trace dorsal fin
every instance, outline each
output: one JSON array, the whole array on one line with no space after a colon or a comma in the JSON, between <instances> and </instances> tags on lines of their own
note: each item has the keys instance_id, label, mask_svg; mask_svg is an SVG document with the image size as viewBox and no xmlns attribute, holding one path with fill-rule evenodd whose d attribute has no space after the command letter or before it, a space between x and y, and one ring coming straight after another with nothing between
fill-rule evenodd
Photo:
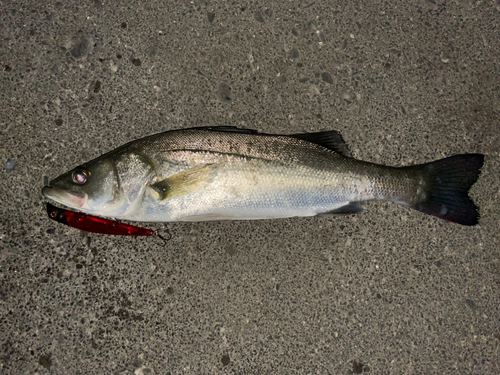
<instances>
[{"instance_id":1,"label":"dorsal fin","mask_svg":"<svg viewBox=\"0 0 500 375\"><path fill-rule=\"evenodd\" d=\"M304 133L288 135L290 137L302 140L319 145L336 152L345 157L354 158L348 146L341 135L338 131L322 131L324 132ZM248 134L263 135L272 135L270 134L260 133L256 130L250 129L238 128L234 126L211 126L207 127L194 127L186 130L196 129L197 130L203 130L224 132Z\"/></svg>"},{"instance_id":2,"label":"dorsal fin","mask_svg":"<svg viewBox=\"0 0 500 375\"><path fill-rule=\"evenodd\" d=\"M207 130L211 131L228 132L234 133L253 134L261 134L256 130L250 129L240 128L233 126L209 126L207 127L194 127L184 130Z\"/></svg>"},{"instance_id":3,"label":"dorsal fin","mask_svg":"<svg viewBox=\"0 0 500 375\"><path fill-rule=\"evenodd\" d=\"M308 133L294 134L289 136L291 137L309 142L322 146L338 153L345 157L353 158L352 153L343 138L341 134L337 131L322 131L324 132Z\"/></svg>"}]
</instances>

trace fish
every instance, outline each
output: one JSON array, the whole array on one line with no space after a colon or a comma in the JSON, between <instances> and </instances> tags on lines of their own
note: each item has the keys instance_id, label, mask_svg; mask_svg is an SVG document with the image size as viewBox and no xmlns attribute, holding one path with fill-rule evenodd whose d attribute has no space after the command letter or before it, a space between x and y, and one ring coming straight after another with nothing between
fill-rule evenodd
<instances>
[{"instance_id":1,"label":"fish","mask_svg":"<svg viewBox=\"0 0 500 375\"><path fill-rule=\"evenodd\" d=\"M71 170L54 179L42 189L43 196L58 203L86 214L118 220L145 222L160 222L269 219L316 216L340 216L362 213L365 201L390 201L451 222L469 226L479 224L479 209L469 196L469 190L479 178L484 161L483 154L461 154L422 164L399 167L372 163L354 158L342 135L335 130L310 133L283 135L261 133L255 130L226 126L172 130L135 140Z\"/></svg>"}]
</instances>

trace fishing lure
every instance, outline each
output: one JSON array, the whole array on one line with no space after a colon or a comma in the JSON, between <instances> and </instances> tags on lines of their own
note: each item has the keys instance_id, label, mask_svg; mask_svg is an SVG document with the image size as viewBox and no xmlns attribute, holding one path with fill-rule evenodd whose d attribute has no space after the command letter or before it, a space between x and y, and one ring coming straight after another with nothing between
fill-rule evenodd
<instances>
[{"instance_id":1,"label":"fishing lure","mask_svg":"<svg viewBox=\"0 0 500 375\"><path fill-rule=\"evenodd\" d=\"M47 213L50 218L60 223L67 225L71 227L89 232L103 234L114 235L137 236L151 236L156 234L155 232L149 229L139 227L111 220L93 216L86 214L67 210L56 207L49 203L47 203ZM159 234L158 236L163 239Z\"/></svg>"}]
</instances>

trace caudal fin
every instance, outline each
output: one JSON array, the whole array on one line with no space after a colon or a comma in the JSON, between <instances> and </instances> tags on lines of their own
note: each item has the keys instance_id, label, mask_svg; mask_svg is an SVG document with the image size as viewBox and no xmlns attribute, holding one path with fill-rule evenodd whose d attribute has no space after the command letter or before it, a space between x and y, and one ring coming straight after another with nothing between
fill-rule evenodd
<instances>
[{"instance_id":1,"label":"caudal fin","mask_svg":"<svg viewBox=\"0 0 500 375\"><path fill-rule=\"evenodd\" d=\"M470 226L478 224L479 215L477 207L468 195L469 190L479 177L481 168L484 161L484 155L480 154L462 154L429 163L410 167L408 167L418 169L423 172L425 183L425 198L410 206L417 210L440 218L449 221Z\"/></svg>"}]
</instances>

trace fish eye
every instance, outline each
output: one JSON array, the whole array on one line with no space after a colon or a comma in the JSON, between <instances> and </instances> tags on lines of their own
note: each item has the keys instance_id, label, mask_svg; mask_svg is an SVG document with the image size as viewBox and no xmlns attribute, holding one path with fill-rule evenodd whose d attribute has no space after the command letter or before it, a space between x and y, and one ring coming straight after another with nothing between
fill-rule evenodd
<instances>
[{"instance_id":1,"label":"fish eye","mask_svg":"<svg viewBox=\"0 0 500 375\"><path fill-rule=\"evenodd\" d=\"M72 177L73 182L79 185L84 185L90 175L90 172L86 170L82 169L78 169L73 172Z\"/></svg>"}]
</instances>

